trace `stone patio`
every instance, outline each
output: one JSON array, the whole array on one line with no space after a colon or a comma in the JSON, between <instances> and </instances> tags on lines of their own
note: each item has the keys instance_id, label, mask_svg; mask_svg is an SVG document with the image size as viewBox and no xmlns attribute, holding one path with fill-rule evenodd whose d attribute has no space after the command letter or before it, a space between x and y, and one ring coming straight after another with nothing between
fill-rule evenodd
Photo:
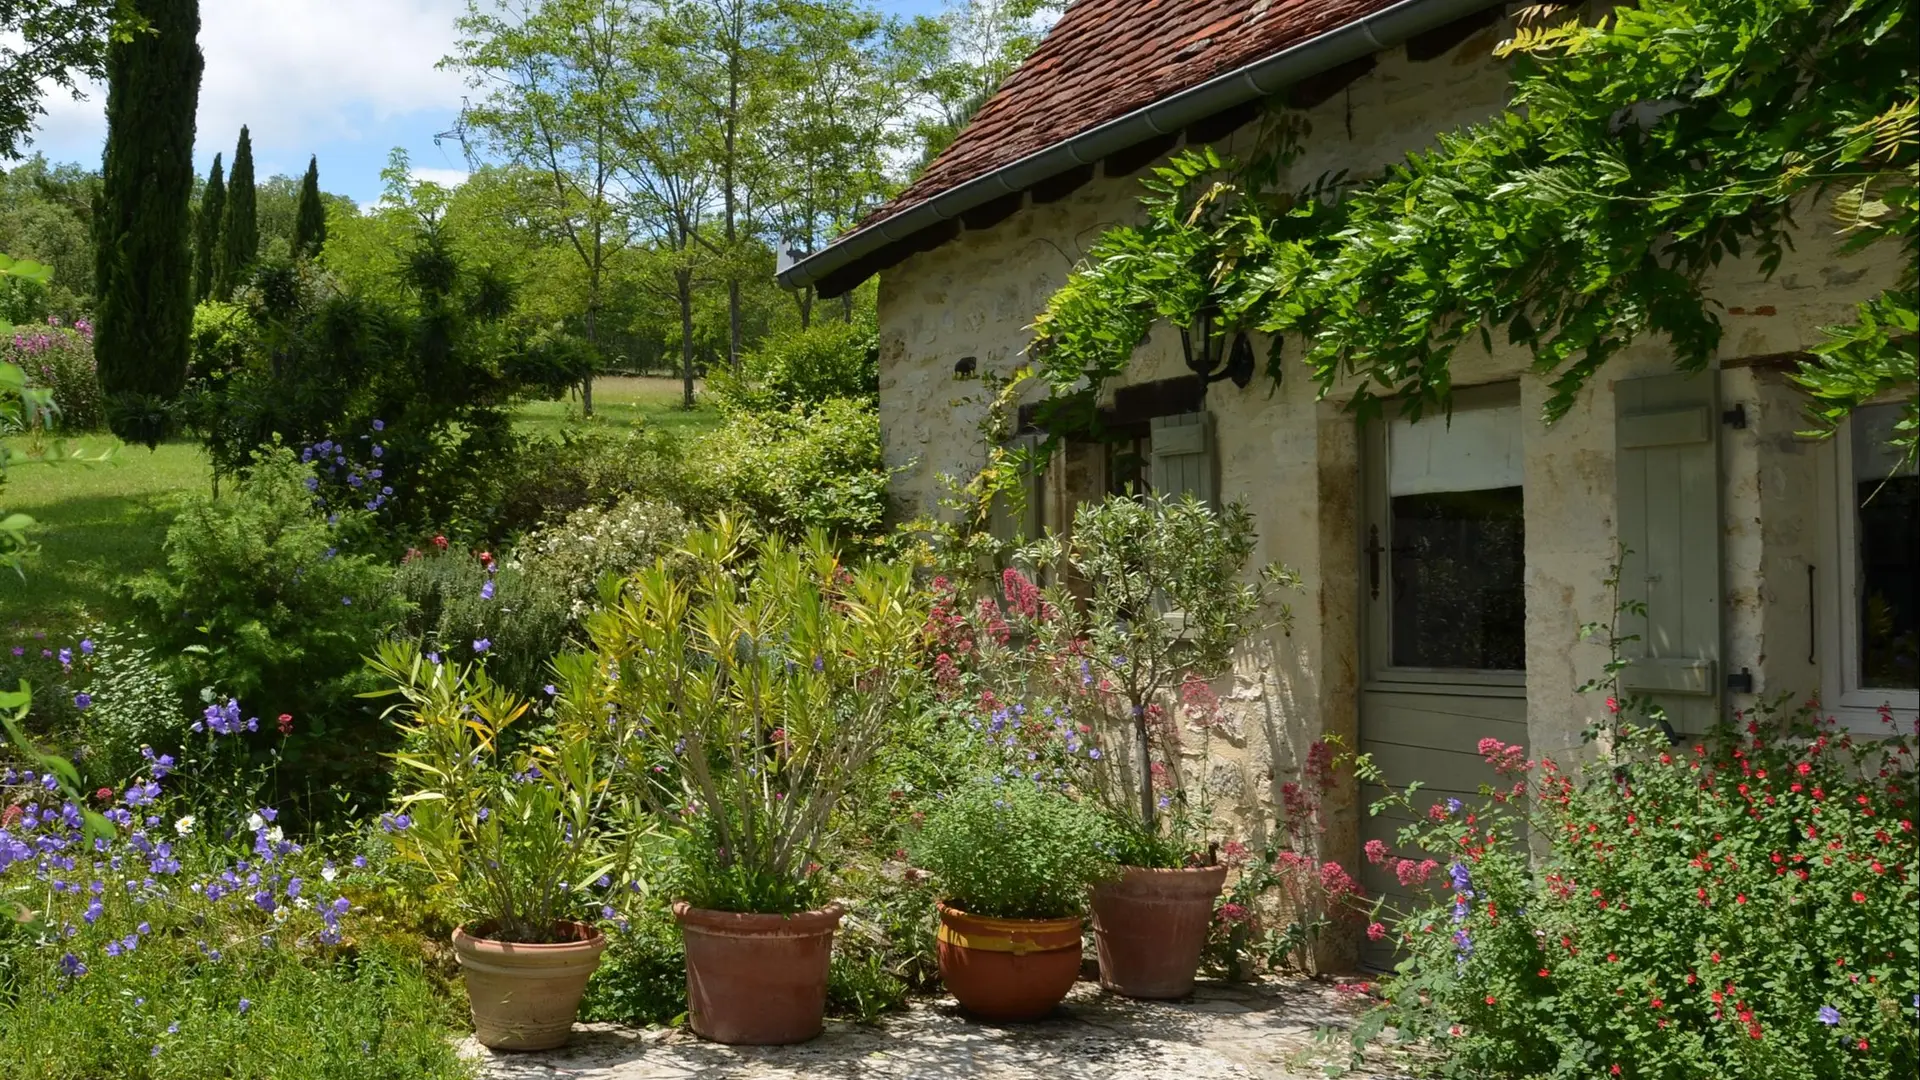
<instances>
[{"instance_id":1,"label":"stone patio","mask_svg":"<svg viewBox=\"0 0 1920 1080\"><path fill-rule=\"evenodd\" d=\"M823 1036L802 1046L736 1049L702 1041L685 1030L636 1029L604 1024L580 1025L569 1047L544 1054L495 1054L468 1040L462 1050L481 1061L486 1080L1052 1080L1291 1080L1327 1076L1320 1063L1340 1058L1345 1038L1320 1045L1316 1032L1349 1027L1366 1003L1324 981L1282 980L1246 985L1203 983L1191 1000L1175 1003L1134 1002L1104 994L1093 983L1081 982L1053 1019L1026 1025L989 1025L966 1018L949 998L920 1000L874 1027L830 1020ZM1369 1068L1359 1076L1380 1079L1413 1075L1410 1059L1384 1048L1369 1055Z\"/></svg>"}]
</instances>

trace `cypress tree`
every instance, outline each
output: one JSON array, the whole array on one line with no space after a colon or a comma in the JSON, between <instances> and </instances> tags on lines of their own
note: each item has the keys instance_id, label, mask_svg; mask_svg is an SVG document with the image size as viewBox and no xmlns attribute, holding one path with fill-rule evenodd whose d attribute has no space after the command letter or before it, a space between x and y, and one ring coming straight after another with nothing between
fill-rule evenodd
<instances>
[{"instance_id":1,"label":"cypress tree","mask_svg":"<svg viewBox=\"0 0 1920 1080\"><path fill-rule=\"evenodd\" d=\"M310 258L318 256L326 240L326 215L318 184L317 156L313 156L302 182L298 200L298 208L291 248L296 258Z\"/></svg>"},{"instance_id":2,"label":"cypress tree","mask_svg":"<svg viewBox=\"0 0 1920 1080\"><path fill-rule=\"evenodd\" d=\"M168 410L186 383L193 303L192 225L192 151L203 60L197 41L199 26L198 0L133 0L130 7L148 30L113 39L106 56L108 131L99 193L95 202L96 311L94 344L98 373L112 429L123 438L153 446L166 431Z\"/></svg>"},{"instance_id":3,"label":"cypress tree","mask_svg":"<svg viewBox=\"0 0 1920 1080\"><path fill-rule=\"evenodd\" d=\"M221 155L216 154L202 197L197 219L197 232L195 248L194 297L196 302L207 300L213 288L215 267L225 201L225 186Z\"/></svg>"},{"instance_id":4,"label":"cypress tree","mask_svg":"<svg viewBox=\"0 0 1920 1080\"><path fill-rule=\"evenodd\" d=\"M240 131L235 157L229 173L221 240L218 250L214 293L220 300L229 300L237 286L245 283L258 254L258 231L253 161L249 131L244 125Z\"/></svg>"}]
</instances>

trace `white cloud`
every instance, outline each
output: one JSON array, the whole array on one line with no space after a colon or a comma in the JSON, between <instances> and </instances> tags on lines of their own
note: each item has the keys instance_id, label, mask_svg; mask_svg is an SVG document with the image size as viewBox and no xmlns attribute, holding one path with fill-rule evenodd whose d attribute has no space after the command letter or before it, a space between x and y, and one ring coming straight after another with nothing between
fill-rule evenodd
<instances>
[{"instance_id":1,"label":"white cloud","mask_svg":"<svg viewBox=\"0 0 1920 1080\"><path fill-rule=\"evenodd\" d=\"M426 181L435 183L447 188L457 187L469 177L469 170L457 168L413 167L408 174L416 182Z\"/></svg>"},{"instance_id":2,"label":"white cloud","mask_svg":"<svg viewBox=\"0 0 1920 1080\"><path fill-rule=\"evenodd\" d=\"M444 110L450 127L458 111L463 87L459 73L437 70L434 65L452 49L454 18L465 10L464 0L202 0L200 45L206 59L196 129L201 155L230 147L242 123L250 126L256 142L291 148L362 137L361 124L419 110ZM36 142L70 146L99 143L104 137L104 88L96 88L85 101L75 102L58 93L49 96Z\"/></svg>"}]
</instances>

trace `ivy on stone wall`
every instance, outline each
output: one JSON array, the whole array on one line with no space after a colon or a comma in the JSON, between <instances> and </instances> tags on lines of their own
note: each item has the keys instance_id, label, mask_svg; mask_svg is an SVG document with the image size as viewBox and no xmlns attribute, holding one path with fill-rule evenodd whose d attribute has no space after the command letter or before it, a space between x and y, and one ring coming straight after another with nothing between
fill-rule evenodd
<instances>
[{"instance_id":1,"label":"ivy on stone wall","mask_svg":"<svg viewBox=\"0 0 1920 1080\"><path fill-rule=\"evenodd\" d=\"M1905 392L1908 406L1901 436L1910 449L1915 435L1916 211L1920 161L1920 49L1912 0L1646 0L1587 23L1551 6L1528 9L1498 54L1514 59L1511 103L1497 118L1450 133L1376 179L1323 176L1301 191L1278 187L1300 134L1298 120L1270 127L1259 155L1240 165L1201 149L1184 152L1146 181L1145 223L1107 230L1036 321L1035 360L1059 405L1086 402L1123 370L1154 320L1185 327L1208 305L1220 332L1254 329L1305 341L1305 361L1323 392L1345 376L1356 379L1355 409L1369 416L1392 398L1411 416L1446 403L1451 355L1465 343L1492 349L1496 333L1531 352L1534 371L1551 378L1547 420L1561 416L1605 360L1645 334L1666 339L1681 370L1705 368L1724 333L1705 276L1726 258L1751 257L1770 275L1793 240L1797 214L1831 214L1847 248L1896 243L1903 265L1896 284L1864 302L1801 361L1796 379L1810 395L1810 415L1829 426L1865 400ZM1285 363L1275 350L1268 371L1277 380Z\"/></svg>"}]
</instances>

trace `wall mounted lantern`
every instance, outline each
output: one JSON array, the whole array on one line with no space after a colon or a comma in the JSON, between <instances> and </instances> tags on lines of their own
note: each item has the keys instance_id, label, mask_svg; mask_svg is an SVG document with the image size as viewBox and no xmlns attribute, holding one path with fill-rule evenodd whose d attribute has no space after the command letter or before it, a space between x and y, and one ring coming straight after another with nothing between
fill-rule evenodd
<instances>
[{"instance_id":1,"label":"wall mounted lantern","mask_svg":"<svg viewBox=\"0 0 1920 1080\"><path fill-rule=\"evenodd\" d=\"M1217 308L1209 302L1196 311L1190 326L1181 328L1180 335L1186 365L1201 381L1203 387L1224 379L1230 379L1243 390L1251 381L1255 367L1253 351L1246 332L1236 332L1231 348L1227 349L1224 335L1216 335L1214 324L1218 316Z\"/></svg>"}]
</instances>

